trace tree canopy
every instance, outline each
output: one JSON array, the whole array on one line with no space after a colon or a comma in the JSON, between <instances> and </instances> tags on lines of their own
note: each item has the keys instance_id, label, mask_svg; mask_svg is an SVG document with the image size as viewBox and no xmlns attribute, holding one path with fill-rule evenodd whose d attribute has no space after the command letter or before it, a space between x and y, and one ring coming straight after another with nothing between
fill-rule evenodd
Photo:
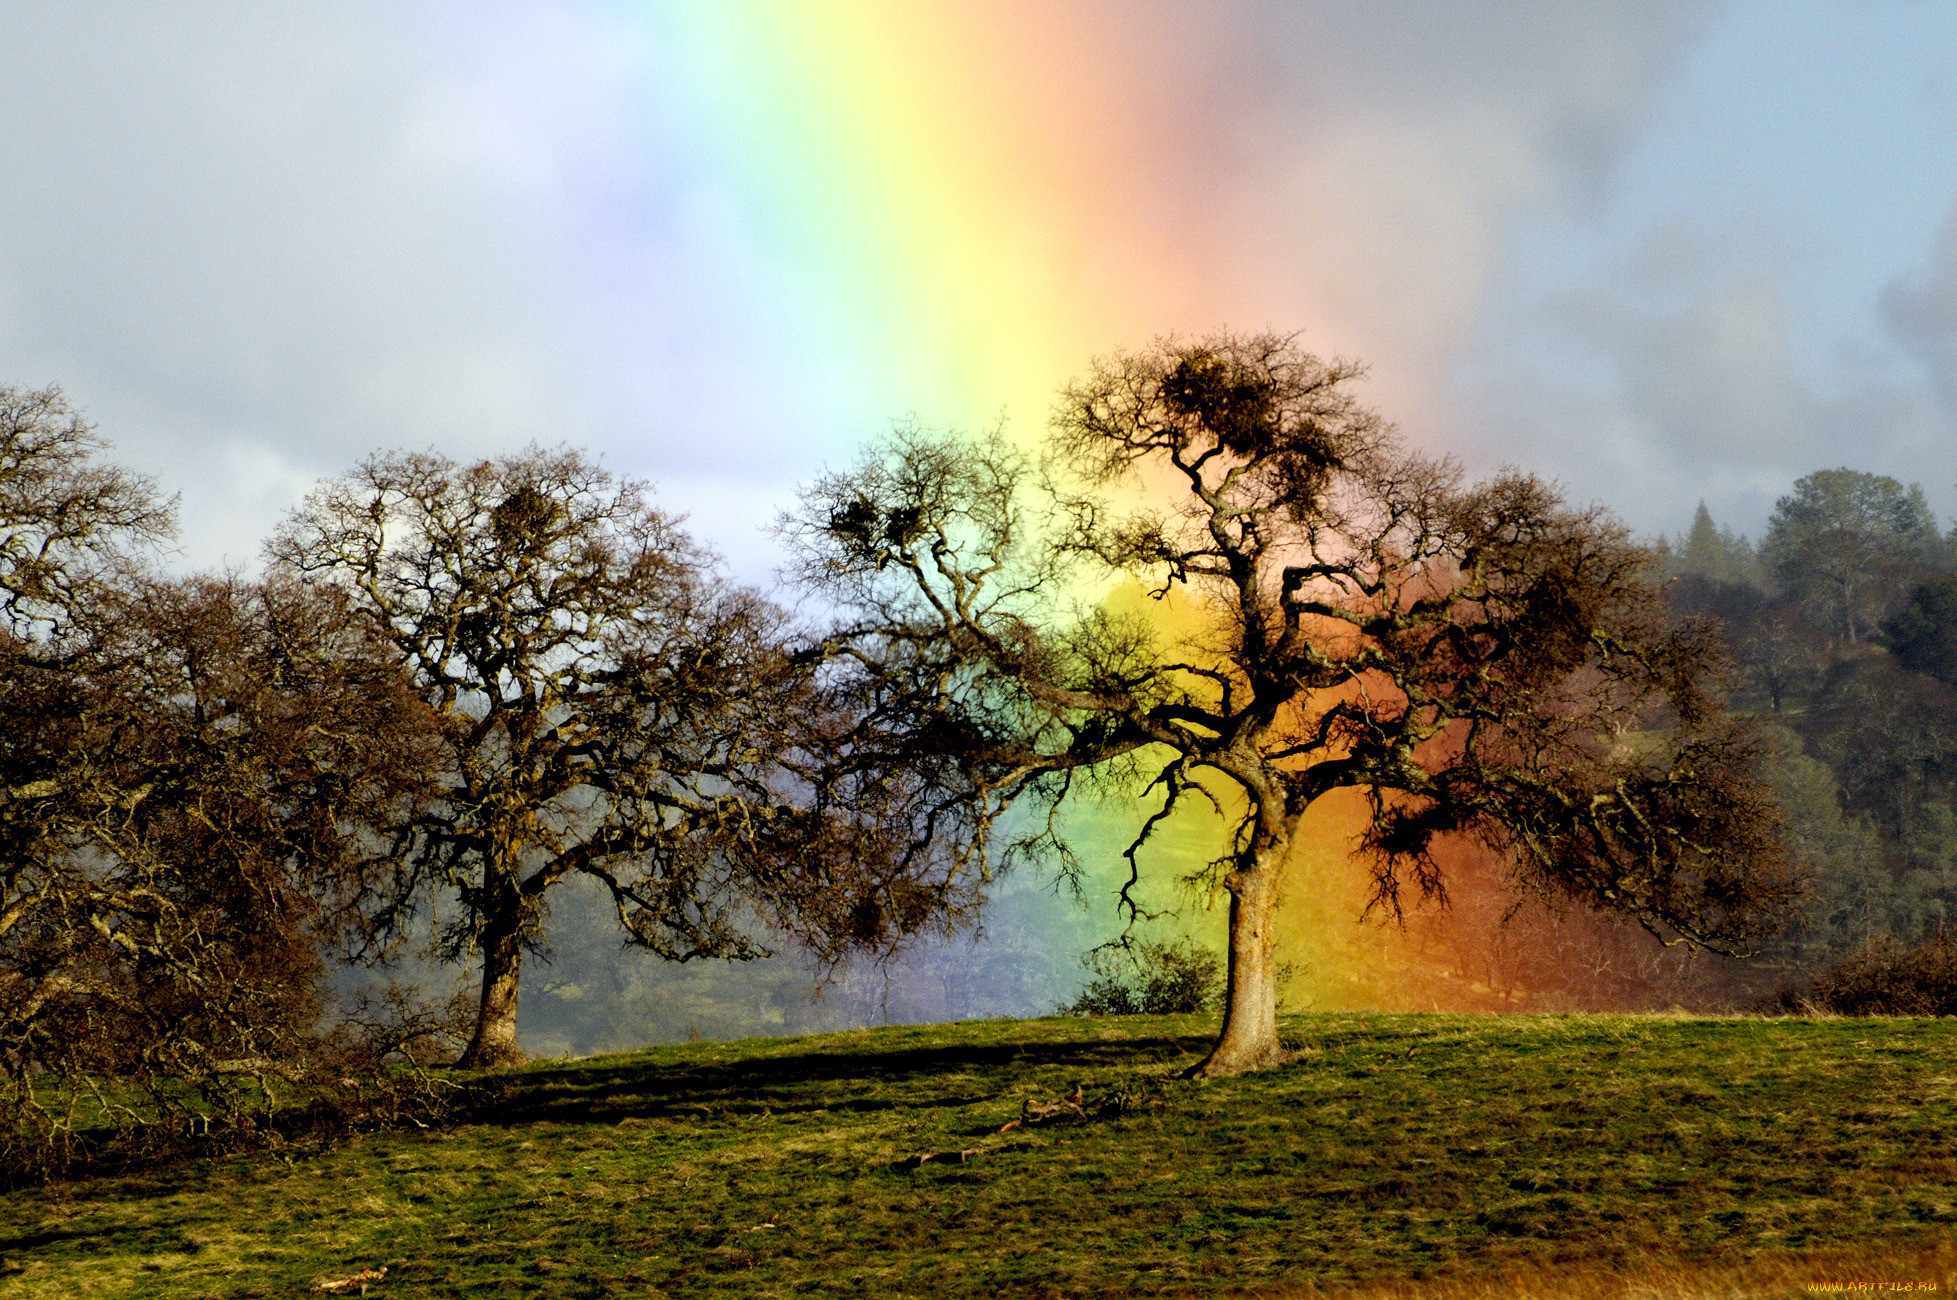
<instances>
[{"instance_id":1,"label":"tree canopy","mask_svg":"<svg viewBox=\"0 0 1957 1300\"><path fill-rule=\"evenodd\" d=\"M171 510L145 481L98 462L94 433L55 393L0 392L0 586L8 624L0 634L0 1053L13 1114L0 1135L0 1176L64 1150L73 1130L44 1105L60 1090L72 1097L90 1075L111 1076L148 1096L151 1116L200 1113L204 1123L232 1121L280 1077L305 1070L321 1045L323 963L312 927L314 884L349 869L382 827L414 799L424 734L391 652L365 635L331 593L227 578L168 579L142 569L139 548L168 535ZM48 1143L6 1149L38 1132Z\"/></svg>"},{"instance_id":2,"label":"tree canopy","mask_svg":"<svg viewBox=\"0 0 1957 1300\"><path fill-rule=\"evenodd\" d=\"M1957 575L1943 574L1915 586L1901 609L1883 626L1884 635L1897 661L1907 668L1936 678L1947 685L1957 687Z\"/></svg>"}]
</instances>

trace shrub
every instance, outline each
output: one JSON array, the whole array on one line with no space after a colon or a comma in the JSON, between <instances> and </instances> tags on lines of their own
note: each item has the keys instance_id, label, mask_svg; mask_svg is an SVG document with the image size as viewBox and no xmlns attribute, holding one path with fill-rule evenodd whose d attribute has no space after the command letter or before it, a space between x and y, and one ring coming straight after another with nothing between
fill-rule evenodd
<instances>
[{"instance_id":1,"label":"shrub","mask_svg":"<svg viewBox=\"0 0 1957 1300\"><path fill-rule=\"evenodd\" d=\"M1218 1010L1225 981L1218 956L1185 939L1170 944L1143 942L1123 947L1099 948L1089 953L1082 962L1094 976L1073 1003L1060 1007L1062 1014L1081 1015L1178 1014Z\"/></svg>"},{"instance_id":2,"label":"shrub","mask_svg":"<svg viewBox=\"0 0 1957 1300\"><path fill-rule=\"evenodd\" d=\"M1846 960L1816 976L1806 988L1784 990L1778 998L1780 1008L1787 1011L1818 1011L1846 1015L1957 1016L1957 944L1941 932L1937 937L1912 949L1890 939L1876 941L1861 955Z\"/></svg>"},{"instance_id":3,"label":"shrub","mask_svg":"<svg viewBox=\"0 0 1957 1300\"><path fill-rule=\"evenodd\" d=\"M444 1122L461 1096L460 1085L428 1068L458 1051L473 1017L473 1000L459 994L446 1005L424 1001L414 987L391 983L354 994L335 1015L324 1014L318 971L297 970L289 1000L312 1009L311 1024L296 1012L275 1023L262 1014L248 1022L261 1053L215 1060L207 1053L189 1063L177 1036L110 1015L75 1026L54 1025L78 1044L65 1060L22 1060L13 1046L0 1043L0 1062L10 1069L0 1080L0 1189L73 1175L305 1142L326 1142L355 1131ZM145 1045L163 1061L145 1059ZM263 1009L243 1005L240 1016Z\"/></svg>"}]
</instances>

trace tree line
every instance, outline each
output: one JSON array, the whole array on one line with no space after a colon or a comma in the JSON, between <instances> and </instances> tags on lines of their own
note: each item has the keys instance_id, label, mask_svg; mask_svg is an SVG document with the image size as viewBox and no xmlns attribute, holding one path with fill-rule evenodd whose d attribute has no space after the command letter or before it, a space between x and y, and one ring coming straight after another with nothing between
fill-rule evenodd
<instances>
[{"instance_id":1,"label":"tree line","mask_svg":"<svg viewBox=\"0 0 1957 1300\"><path fill-rule=\"evenodd\" d=\"M1738 670L1734 703L1769 724L1781 753L1771 772L1793 827L1793 843L1818 880L1814 895L1778 948L1781 957L1804 966L1883 942L1920 943L1944 929L1957 907L1957 530L1941 532L1920 486L1844 467L1807 475L1778 501L1759 543L1717 527L1702 503L1689 533L1656 548L1670 601L1684 613L1714 618Z\"/></svg>"},{"instance_id":2,"label":"tree line","mask_svg":"<svg viewBox=\"0 0 1957 1300\"><path fill-rule=\"evenodd\" d=\"M748 957L788 943L834 963L972 924L1001 870L1078 867L1053 815L1069 798L1144 790L1149 806L1124 857L1133 886L1156 828L1200 803L1229 827L1193 880L1231 901L1225 1018L1204 1075L1277 1062L1274 918L1306 811L1328 793L1359 790L1370 811L1349 849L1373 865L1380 908L1447 890L1438 843L1470 836L1502 853L1520 886L1639 922L1664 942L1739 948L1771 935L1802 888L1769 782L1774 731L1726 702L1727 642L1714 623L1669 608L1652 553L1602 510L1573 508L1525 473L1473 483L1453 463L1416 454L1351 392L1360 368L1302 353L1290 338L1221 336L1105 358L1064 391L1045 456L1034 460L1004 439L901 427L816 481L777 523L798 615L727 578L642 485L562 448L463 464L432 453L380 453L308 495L267 543L265 577L163 577L154 561L173 514L150 483L106 463L94 431L56 392L0 392L0 782L0 1035L16 1135L65 1133L85 1092L135 1118L131 1087L182 1122L246 1124L267 1099L427 1053L435 1021L405 1000L329 1015L326 977L335 962L381 963L418 943L478 971L458 1062L475 1068L513 1062L521 973L557 886L579 876L603 887L625 942L672 961ZM1874 626L1865 589L1849 586L1848 643ZM1144 591L1160 615L1120 614L1099 592Z\"/></svg>"}]
</instances>

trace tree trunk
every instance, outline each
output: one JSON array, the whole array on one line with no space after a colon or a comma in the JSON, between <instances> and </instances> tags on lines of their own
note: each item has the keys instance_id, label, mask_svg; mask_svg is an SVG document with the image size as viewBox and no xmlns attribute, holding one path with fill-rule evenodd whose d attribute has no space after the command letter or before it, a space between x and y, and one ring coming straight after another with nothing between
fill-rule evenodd
<instances>
[{"instance_id":1,"label":"tree trunk","mask_svg":"<svg viewBox=\"0 0 1957 1300\"><path fill-rule=\"evenodd\" d=\"M484 930L481 946L483 968L478 1017L472 1038L456 1065L460 1068L492 1068L520 1064L526 1059L517 1042L517 1019L522 948L522 910L519 899L505 900Z\"/></svg>"},{"instance_id":2,"label":"tree trunk","mask_svg":"<svg viewBox=\"0 0 1957 1300\"><path fill-rule=\"evenodd\" d=\"M1289 1057L1277 1040L1275 930L1283 847L1281 843L1258 851L1250 868L1235 871L1226 886L1231 894L1228 988L1224 1022L1219 1040L1206 1058L1188 1072L1189 1077L1208 1078L1232 1075L1283 1063Z\"/></svg>"}]
</instances>

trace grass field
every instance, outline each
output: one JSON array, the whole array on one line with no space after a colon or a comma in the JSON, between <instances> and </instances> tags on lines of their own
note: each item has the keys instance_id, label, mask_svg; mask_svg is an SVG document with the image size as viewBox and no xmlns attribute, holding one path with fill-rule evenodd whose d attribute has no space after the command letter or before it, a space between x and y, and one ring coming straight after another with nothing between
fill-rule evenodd
<instances>
[{"instance_id":1,"label":"grass field","mask_svg":"<svg viewBox=\"0 0 1957 1300\"><path fill-rule=\"evenodd\" d=\"M0 1213L0 1296L303 1296L322 1283L385 1267L369 1296L866 1296L1358 1294L1475 1296L1796 1295L1854 1282L1950 1286L1957 1263L1957 1023L1931 1021L1317 1015L1285 1020L1299 1061L1278 1071L1202 1085L1176 1080L1215 1029L1206 1017L978 1022L777 1040L693 1044L531 1067L486 1079L476 1117L449 1130L375 1135L322 1151L266 1154L12 1193ZM1083 1107L1001 1133L1027 1098L1054 1100L1081 1083Z\"/></svg>"}]
</instances>

